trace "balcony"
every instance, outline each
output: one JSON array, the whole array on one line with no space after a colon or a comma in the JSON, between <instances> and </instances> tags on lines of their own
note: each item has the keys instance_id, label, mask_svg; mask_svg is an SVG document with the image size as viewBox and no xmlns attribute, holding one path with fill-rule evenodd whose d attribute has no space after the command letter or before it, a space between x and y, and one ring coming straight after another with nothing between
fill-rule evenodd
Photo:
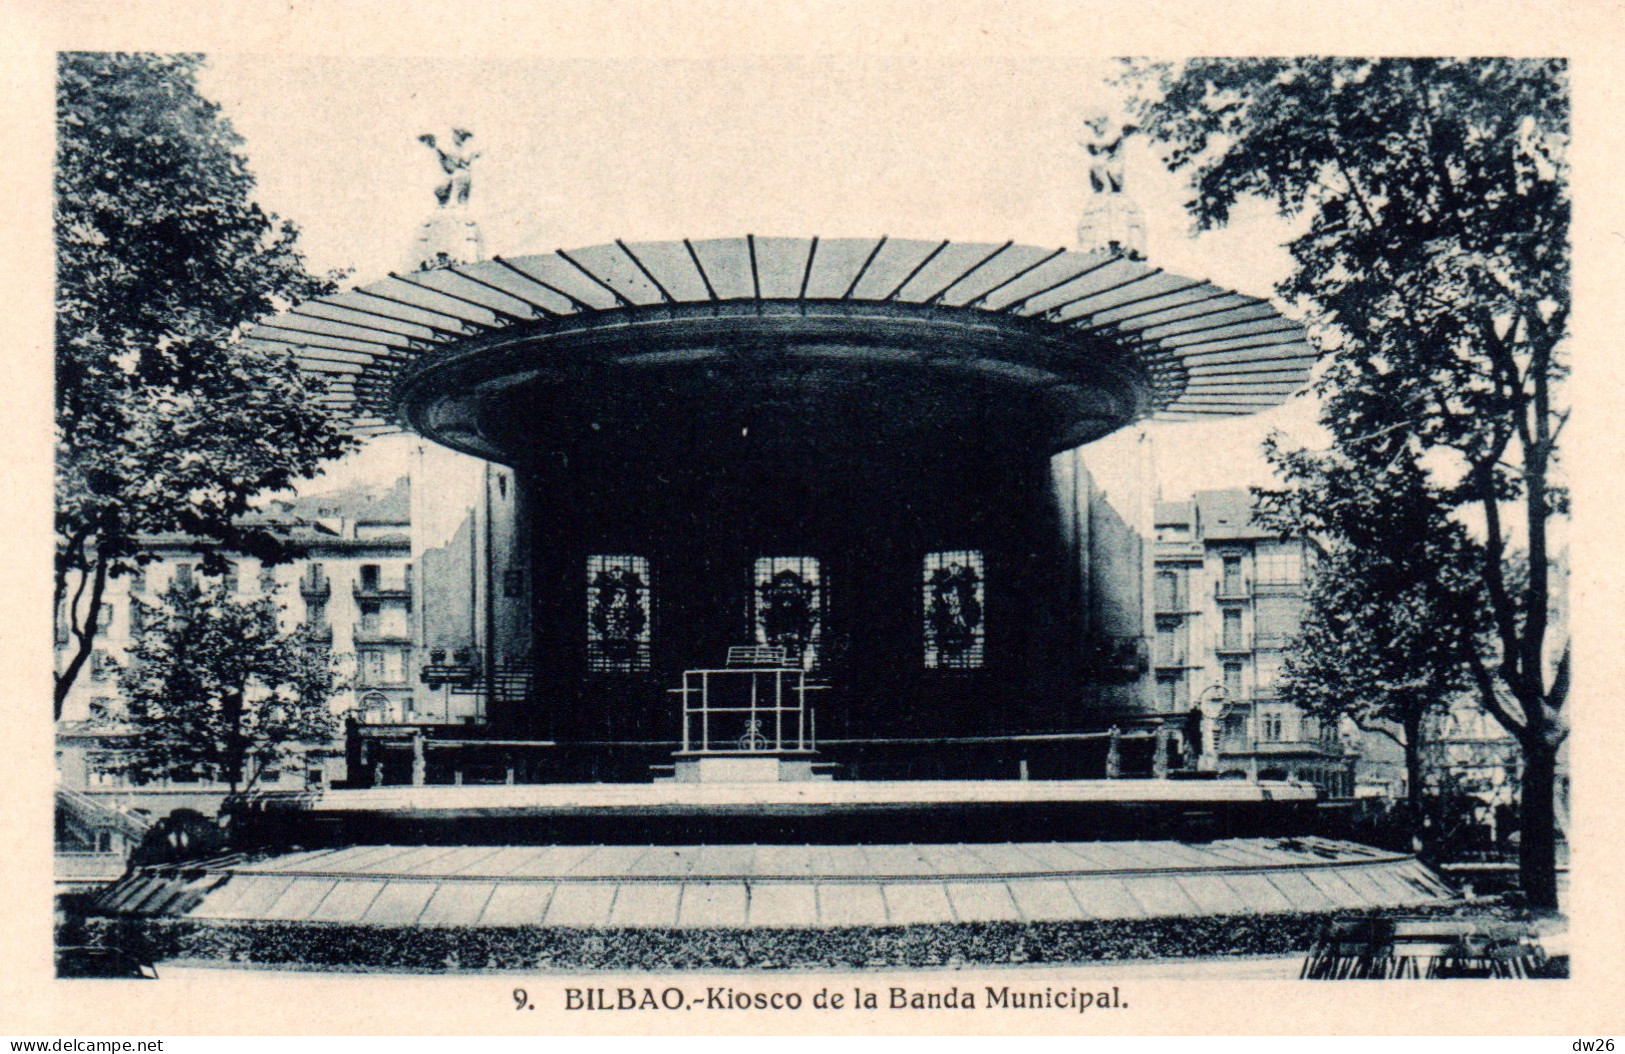
<instances>
[{"instance_id":1,"label":"balcony","mask_svg":"<svg viewBox=\"0 0 1625 1054\"><path fill-rule=\"evenodd\" d=\"M1154 603L1154 610L1157 615L1179 616L1198 613L1198 609L1193 605L1187 592L1182 589L1171 595L1164 593L1156 596Z\"/></svg>"},{"instance_id":2,"label":"balcony","mask_svg":"<svg viewBox=\"0 0 1625 1054\"><path fill-rule=\"evenodd\" d=\"M299 578L299 588L301 595L307 599L324 599L330 596L332 589L331 580L325 575L312 575L307 573Z\"/></svg>"},{"instance_id":3,"label":"balcony","mask_svg":"<svg viewBox=\"0 0 1625 1054\"><path fill-rule=\"evenodd\" d=\"M361 670L357 675L355 686L356 690L375 690L379 689L400 691L411 688L411 681L407 676L403 665L403 671L393 677L387 672Z\"/></svg>"},{"instance_id":4,"label":"balcony","mask_svg":"<svg viewBox=\"0 0 1625 1054\"><path fill-rule=\"evenodd\" d=\"M1215 600L1227 601L1250 600L1252 596L1249 583L1244 579L1239 580L1215 582L1214 593Z\"/></svg>"},{"instance_id":5,"label":"balcony","mask_svg":"<svg viewBox=\"0 0 1625 1054\"><path fill-rule=\"evenodd\" d=\"M352 588L353 596L358 600L393 600L410 602L412 595L411 582L357 581Z\"/></svg>"},{"instance_id":6,"label":"balcony","mask_svg":"<svg viewBox=\"0 0 1625 1054\"><path fill-rule=\"evenodd\" d=\"M1253 587L1253 596L1298 596L1303 594L1304 588L1302 580L1277 580L1271 581L1259 580Z\"/></svg>"},{"instance_id":7,"label":"balcony","mask_svg":"<svg viewBox=\"0 0 1625 1054\"><path fill-rule=\"evenodd\" d=\"M1252 651L1252 644L1249 638L1243 635L1222 638L1216 645L1215 652L1222 655L1246 654Z\"/></svg>"},{"instance_id":8,"label":"balcony","mask_svg":"<svg viewBox=\"0 0 1625 1054\"><path fill-rule=\"evenodd\" d=\"M411 633L408 626L385 626L376 624L356 623L353 627L353 641L358 644L411 644Z\"/></svg>"}]
</instances>

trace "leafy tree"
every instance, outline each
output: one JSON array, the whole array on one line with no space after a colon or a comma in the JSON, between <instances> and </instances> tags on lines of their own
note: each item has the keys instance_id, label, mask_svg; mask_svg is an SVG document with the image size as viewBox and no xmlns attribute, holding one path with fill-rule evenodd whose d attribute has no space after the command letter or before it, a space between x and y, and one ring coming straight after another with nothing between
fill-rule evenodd
<instances>
[{"instance_id":1,"label":"leafy tree","mask_svg":"<svg viewBox=\"0 0 1625 1054\"><path fill-rule=\"evenodd\" d=\"M1304 617L1287 655L1281 683L1282 698L1333 724L1347 716L1362 729L1389 737L1404 750L1407 778L1406 817L1420 836L1430 782L1426 731L1454 697L1471 686L1464 658L1484 630L1482 598L1471 544L1462 526L1452 520L1415 460L1401 456L1374 472L1364 463L1337 456L1284 450L1271 441L1266 450L1290 489L1262 496L1263 519L1279 529L1304 535L1317 550Z\"/></svg>"},{"instance_id":2,"label":"leafy tree","mask_svg":"<svg viewBox=\"0 0 1625 1054\"><path fill-rule=\"evenodd\" d=\"M1166 163L1191 172L1195 195L1190 207L1198 228L1223 226L1238 198L1264 198L1304 226L1289 248L1297 267L1278 289L1308 314L1332 354L1320 385L1334 452L1370 480L1372 501L1387 500L1381 469L1396 462L1424 467L1451 522L1466 523L1482 600L1451 629L1481 704L1516 737L1526 761L1521 804L1522 886L1534 904L1556 906L1554 784L1569 679L1567 642L1549 642L1550 521L1567 512L1556 446L1568 412L1559 402L1569 304L1568 84L1562 60L1487 60L1288 58L1131 65L1143 129L1164 146ZM1473 632L1482 617L1492 630Z\"/></svg>"},{"instance_id":3,"label":"leafy tree","mask_svg":"<svg viewBox=\"0 0 1625 1054\"><path fill-rule=\"evenodd\" d=\"M138 782L177 777L226 781L234 791L251 789L265 770L294 757L302 746L327 744L339 728L328 703L337 688L329 646L303 626L285 633L278 623L283 610L271 593L240 601L223 582L202 590L174 584L164 596L164 609L153 613L129 651L130 663L122 679L125 721L134 733L124 769Z\"/></svg>"},{"instance_id":4,"label":"leafy tree","mask_svg":"<svg viewBox=\"0 0 1625 1054\"><path fill-rule=\"evenodd\" d=\"M271 533L239 524L254 494L286 487L354 446L290 357L231 342L242 326L289 302L331 291L332 281L306 273L293 226L265 213L251 199L254 183L229 122L196 89L201 57L122 54L63 54L58 63L55 229L57 256L56 327L56 554L54 610L76 642L56 674L55 715L91 652L108 578L131 572L139 558L138 536L179 532L218 545L204 553L203 569L222 570L221 548L276 562L291 554Z\"/></svg>"}]
</instances>

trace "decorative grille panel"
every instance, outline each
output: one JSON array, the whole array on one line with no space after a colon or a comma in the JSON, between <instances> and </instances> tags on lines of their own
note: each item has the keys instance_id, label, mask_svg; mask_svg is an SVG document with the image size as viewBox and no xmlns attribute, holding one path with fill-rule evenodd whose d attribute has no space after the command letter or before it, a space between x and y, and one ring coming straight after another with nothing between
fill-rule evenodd
<instances>
[{"instance_id":1,"label":"decorative grille panel","mask_svg":"<svg viewBox=\"0 0 1625 1054\"><path fill-rule=\"evenodd\" d=\"M757 643L785 648L787 659L808 670L816 667L820 659L824 602L824 589L819 559L810 556L761 557L755 561L753 600L753 629Z\"/></svg>"},{"instance_id":2,"label":"decorative grille panel","mask_svg":"<svg viewBox=\"0 0 1625 1054\"><path fill-rule=\"evenodd\" d=\"M649 670L651 630L650 607L651 599L649 563L646 557L630 555L590 555L587 560L587 668L594 672L621 673L643 672Z\"/></svg>"},{"instance_id":3,"label":"decorative grille panel","mask_svg":"<svg viewBox=\"0 0 1625 1054\"><path fill-rule=\"evenodd\" d=\"M948 668L970 669L983 667L985 645L984 558L979 550L931 552L925 556L923 570L924 666L929 669Z\"/></svg>"}]
</instances>

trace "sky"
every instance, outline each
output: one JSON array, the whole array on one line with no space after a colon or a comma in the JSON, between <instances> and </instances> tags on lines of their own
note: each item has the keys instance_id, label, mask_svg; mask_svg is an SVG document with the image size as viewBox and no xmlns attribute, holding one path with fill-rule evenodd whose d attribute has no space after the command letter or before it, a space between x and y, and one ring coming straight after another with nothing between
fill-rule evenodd
<instances>
[{"instance_id":1,"label":"sky","mask_svg":"<svg viewBox=\"0 0 1625 1054\"><path fill-rule=\"evenodd\" d=\"M1107 64L1083 60L806 57L678 61L659 59L545 61L291 57L215 54L201 81L242 136L264 207L296 222L312 269L345 271L361 285L407 266L415 230L434 208L435 158L416 136L460 126L475 131L473 210L490 253L514 256L609 242L743 235L908 237L1073 246L1087 191L1085 152L1078 144L1084 112L1111 99ZM1185 211L1185 177L1166 172L1144 144L1129 149L1127 189L1146 214L1152 264L1263 297L1288 270L1287 227L1264 205L1240 208L1227 229L1193 238ZM1258 446L1272 428L1299 442L1319 442L1314 399L1306 394L1273 411L1231 421L1151 425L1159 488L1171 500L1201 489L1265 484L1271 478ZM306 490L370 479L386 482L405 470L411 439L381 440ZM1094 444L1087 460L1107 492L1127 483L1134 428Z\"/></svg>"}]
</instances>

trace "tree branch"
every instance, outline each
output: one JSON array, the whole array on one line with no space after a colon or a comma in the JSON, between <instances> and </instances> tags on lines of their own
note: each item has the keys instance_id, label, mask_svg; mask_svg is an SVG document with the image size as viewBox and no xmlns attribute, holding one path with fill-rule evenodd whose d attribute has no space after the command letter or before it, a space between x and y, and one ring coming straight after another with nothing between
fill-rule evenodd
<instances>
[{"instance_id":1,"label":"tree branch","mask_svg":"<svg viewBox=\"0 0 1625 1054\"><path fill-rule=\"evenodd\" d=\"M1526 743L1531 733L1528 726L1505 708L1495 690L1494 678L1484 666L1477 656L1469 654L1467 658L1468 665L1479 688L1481 705L1511 734L1522 743Z\"/></svg>"},{"instance_id":2,"label":"tree branch","mask_svg":"<svg viewBox=\"0 0 1625 1054\"><path fill-rule=\"evenodd\" d=\"M81 573L80 582L70 609L70 624L72 635L78 640L78 647L66 666L57 674L53 694L53 720L60 720L64 703L68 693L93 651L96 629L100 614L107 574L107 558L102 549L97 549L93 574ZM88 579L93 581L89 603L88 621L82 625L79 620L78 607Z\"/></svg>"}]
</instances>

